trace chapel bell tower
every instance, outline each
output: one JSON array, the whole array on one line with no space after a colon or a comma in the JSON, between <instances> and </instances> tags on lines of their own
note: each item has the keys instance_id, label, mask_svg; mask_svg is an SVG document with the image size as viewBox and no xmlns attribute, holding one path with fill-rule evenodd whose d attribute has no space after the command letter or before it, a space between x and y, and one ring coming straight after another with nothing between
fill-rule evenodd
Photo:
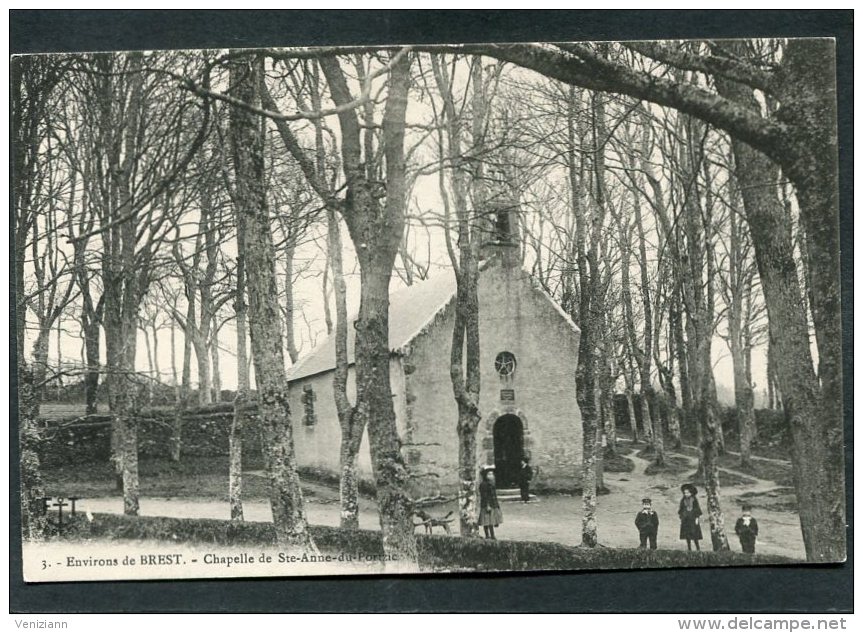
<instances>
[{"instance_id":1,"label":"chapel bell tower","mask_svg":"<svg viewBox=\"0 0 863 633\"><path fill-rule=\"evenodd\" d=\"M520 231L520 208L517 197L509 189L504 182L492 190L482 221L483 231L481 249L481 260L488 260L495 257L506 268L518 268L522 265Z\"/></svg>"}]
</instances>

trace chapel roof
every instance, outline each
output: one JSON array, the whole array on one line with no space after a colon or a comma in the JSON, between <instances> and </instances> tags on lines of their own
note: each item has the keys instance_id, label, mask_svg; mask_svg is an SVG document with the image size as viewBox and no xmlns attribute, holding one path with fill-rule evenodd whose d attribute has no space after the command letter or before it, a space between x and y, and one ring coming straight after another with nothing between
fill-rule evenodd
<instances>
[{"instance_id":1,"label":"chapel roof","mask_svg":"<svg viewBox=\"0 0 863 633\"><path fill-rule=\"evenodd\" d=\"M455 277L452 271L443 271L431 278L396 291L390 294L389 327L389 348L392 353L399 353L434 322L435 318L455 299L457 289ZM332 370L335 366L335 334L332 334L299 360L288 371L288 380L293 381ZM568 315L553 298L535 284L531 284L535 292L544 297L567 324L571 328L578 333L579 329ZM347 349L349 365L354 363L355 332L353 323L357 317L356 313L349 318ZM528 274L523 272L526 283L530 283Z\"/></svg>"},{"instance_id":2,"label":"chapel roof","mask_svg":"<svg viewBox=\"0 0 863 633\"><path fill-rule=\"evenodd\" d=\"M389 345L391 352L398 352L411 342L450 302L456 295L456 281L452 271L442 271L441 273L423 281L391 293L390 298L389 323ZM291 381L331 370L335 367L335 337L333 333L298 361L288 372L288 379ZM354 314L349 319L347 348L349 365L354 363L355 330L352 325L358 315Z\"/></svg>"}]
</instances>

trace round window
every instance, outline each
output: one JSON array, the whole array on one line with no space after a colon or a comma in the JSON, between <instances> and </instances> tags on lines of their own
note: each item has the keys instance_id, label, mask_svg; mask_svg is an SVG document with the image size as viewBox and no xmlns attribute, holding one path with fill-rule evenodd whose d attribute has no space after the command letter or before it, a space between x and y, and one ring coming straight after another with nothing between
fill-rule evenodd
<instances>
[{"instance_id":1,"label":"round window","mask_svg":"<svg viewBox=\"0 0 863 633\"><path fill-rule=\"evenodd\" d=\"M516 358L512 353L504 351L498 354L495 360L495 368L500 376L509 376L514 373L516 366Z\"/></svg>"}]
</instances>

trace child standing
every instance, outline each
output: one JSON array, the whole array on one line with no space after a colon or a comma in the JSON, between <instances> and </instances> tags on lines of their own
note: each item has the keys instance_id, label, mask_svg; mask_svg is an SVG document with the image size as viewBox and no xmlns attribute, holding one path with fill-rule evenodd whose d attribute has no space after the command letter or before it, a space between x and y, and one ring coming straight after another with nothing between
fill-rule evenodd
<instances>
[{"instance_id":1,"label":"child standing","mask_svg":"<svg viewBox=\"0 0 863 633\"><path fill-rule=\"evenodd\" d=\"M503 521L502 514L496 493L494 470L494 466L488 466L483 468L482 473L482 481L479 486L480 502L479 524L483 526L485 537L489 539L495 539L494 528L498 527Z\"/></svg>"},{"instance_id":2,"label":"child standing","mask_svg":"<svg viewBox=\"0 0 863 633\"><path fill-rule=\"evenodd\" d=\"M635 523L639 533L640 545L642 549L646 548L649 540L650 549L654 550L657 549L657 537L659 522L658 515L652 508L652 502L650 498L644 498L642 501L642 510L636 514Z\"/></svg>"},{"instance_id":3,"label":"child standing","mask_svg":"<svg viewBox=\"0 0 863 633\"><path fill-rule=\"evenodd\" d=\"M691 550L693 542L696 550L700 550L699 541L703 538L700 523L701 509L697 499L697 489L693 484L686 483L681 486L681 490L683 494L679 507L680 527L680 532L679 539L686 540L688 550Z\"/></svg>"},{"instance_id":4,"label":"child standing","mask_svg":"<svg viewBox=\"0 0 863 633\"><path fill-rule=\"evenodd\" d=\"M755 544L758 533L758 524L754 517L751 516L751 505L743 505L742 510L742 515L737 521L735 527L735 531L740 541L744 553L755 554Z\"/></svg>"}]
</instances>

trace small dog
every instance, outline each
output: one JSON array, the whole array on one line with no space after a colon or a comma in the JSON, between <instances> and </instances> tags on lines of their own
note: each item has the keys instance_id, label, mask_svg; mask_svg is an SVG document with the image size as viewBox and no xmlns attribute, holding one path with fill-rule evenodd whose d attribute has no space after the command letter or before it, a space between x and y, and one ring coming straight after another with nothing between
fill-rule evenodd
<instances>
[{"instance_id":1,"label":"small dog","mask_svg":"<svg viewBox=\"0 0 863 633\"><path fill-rule=\"evenodd\" d=\"M454 511L451 511L443 517L437 518L432 517L427 513L419 508L413 512L422 522L413 524L415 528L419 526L424 526L427 534L433 534L433 527L442 527L447 535L451 534L451 529L449 524L454 520L450 518Z\"/></svg>"}]
</instances>

